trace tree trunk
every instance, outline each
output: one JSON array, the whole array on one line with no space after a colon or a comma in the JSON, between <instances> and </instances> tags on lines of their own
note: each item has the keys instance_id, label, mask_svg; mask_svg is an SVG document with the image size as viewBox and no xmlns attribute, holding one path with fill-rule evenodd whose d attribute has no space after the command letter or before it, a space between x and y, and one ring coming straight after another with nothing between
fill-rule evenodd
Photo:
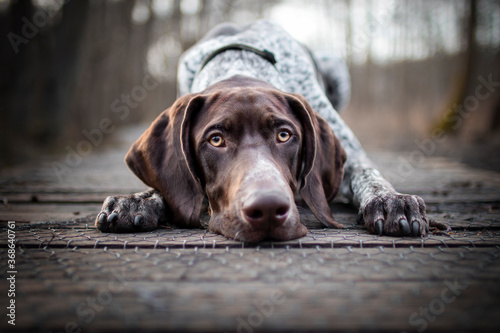
<instances>
[{"instance_id":1,"label":"tree trunk","mask_svg":"<svg viewBox=\"0 0 500 333\"><path fill-rule=\"evenodd\" d=\"M468 96L470 85L473 80L475 71L475 61L477 57L478 49L475 38L475 33L477 25L477 0L469 0L469 15L467 19L466 31L467 41L467 46L465 54L465 64L463 68L463 72L459 74L445 110L444 110L442 118L435 127L448 133L456 134L460 128L464 119L461 119L459 113L464 100Z\"/></svg>"}]
</instances>

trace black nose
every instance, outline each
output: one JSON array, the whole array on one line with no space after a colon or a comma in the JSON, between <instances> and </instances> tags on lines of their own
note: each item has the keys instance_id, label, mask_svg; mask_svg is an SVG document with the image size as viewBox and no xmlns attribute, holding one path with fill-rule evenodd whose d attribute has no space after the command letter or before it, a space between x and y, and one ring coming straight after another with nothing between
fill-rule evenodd
<instances>
[{"instance_id":1,"label":"black nose","mask_svg":"<svg viewBox=\"0 0 500 333\"><path fill-rule=\"evenodd\" d=\"M280 226L285 222L288 216L290 208L290 204L286 194L278 191L257 191L253 194L252 194L246 198L242 205L242 212L245 219L256 228L264 228L267 226Z\"/></svg>"}]
</instances>

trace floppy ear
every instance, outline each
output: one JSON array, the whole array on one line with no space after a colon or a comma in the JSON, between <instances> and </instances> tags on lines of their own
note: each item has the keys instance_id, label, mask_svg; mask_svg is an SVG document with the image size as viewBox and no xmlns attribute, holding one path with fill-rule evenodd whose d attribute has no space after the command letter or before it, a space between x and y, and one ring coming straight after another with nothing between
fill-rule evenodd
<instances>
[{"instance_id":1,"label":"floppy ear","mask_svg":"<svg viewBox=\"0 0 500 333\"><path fill-rule=\"evenodd\" d=\"M306 100L301 95L289 94L287 99L289 104L294 112L298 115L303 127L302 168L300 175L301 186L299 193L316 217L325 225L330 226L332 225L338 228L343 228L342 225L334 221L329 205L329 203L338 192L343 178L344 171L343 166L346 159L346 154L339 141L325 120L315 112Z\"/></svg>"},{"instance_id":2,"label":"floppy ear","mask_svg":"<svg viewBox=\"0 0 500 333\"><path fill-rule=\"evenodd\" d=\"M160 192L166 201L171 213L172 222L178 225L199 226L200 213L204 195L198 178L192 171L193 163L189 147L182 143L182 128L184 120L190 118L192 113L200 109L203 105L204 100L203 96L191 94L180 98L168 109L162 112L145 132L132 146L126 156L125 160L129 167L144 183Z\"/></svg>"}]
</instances>

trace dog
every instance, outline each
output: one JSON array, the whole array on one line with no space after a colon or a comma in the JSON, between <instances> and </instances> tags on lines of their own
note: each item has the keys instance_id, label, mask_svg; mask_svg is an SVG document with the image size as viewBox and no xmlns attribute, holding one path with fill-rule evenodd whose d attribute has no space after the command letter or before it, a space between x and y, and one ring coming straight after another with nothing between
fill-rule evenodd
<instances>
[{"instance_id":1,"label":"dog","mask_svg":"<svg viewBox=\"0 0 500 333\"><path fill-rule=\"evenodd\" d=\"M208 204L210 219L205 226L211 231L243 242L257 242L267 238L284 241L304 237L308 230L300 221L295 199L298 194L318 219L327 227L344 228L332 216L329 204L339 191L359 208L358 221L364 223L371 234L397 236L425 236L428 232L429 224L424 201L418 196L398 193L376 168L352 132L337 112L345 106L350 95L349 78L345 64L332 56L318 56L299 43L280 27L269 21L259 21L244 27L224 23L214 28L201 40L181 56L178 69L178 100L161 114L132 146L124 159L133 173L152 189L127 196L112 196L105 199L101 212L96 216L96 228L104 232L131 232L152 230L165 222L181 227L201 227L200 216L205 200Z\"/></svg>"}]
</instances>

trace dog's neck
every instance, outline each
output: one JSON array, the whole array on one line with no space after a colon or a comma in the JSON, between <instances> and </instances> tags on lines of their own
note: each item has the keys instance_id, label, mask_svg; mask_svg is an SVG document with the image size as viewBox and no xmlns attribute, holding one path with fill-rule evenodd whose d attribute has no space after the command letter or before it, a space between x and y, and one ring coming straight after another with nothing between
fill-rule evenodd
<instances>
[{"instance_id":1,"label":"dog's neck","mask_svg":"<svg viewBox=\"0 0 500 333\"><path fill-rule=\"evenodd\" d=\"M230 49L217 54L210 59L196 75L193 82L191 92L200 92L205 90L218 82L223 81L236 76L250 78L265 82L280 90L284 90L285 85L273 63L261 55L248 50L240 50Z\"/></svg>"}]
</instances>

